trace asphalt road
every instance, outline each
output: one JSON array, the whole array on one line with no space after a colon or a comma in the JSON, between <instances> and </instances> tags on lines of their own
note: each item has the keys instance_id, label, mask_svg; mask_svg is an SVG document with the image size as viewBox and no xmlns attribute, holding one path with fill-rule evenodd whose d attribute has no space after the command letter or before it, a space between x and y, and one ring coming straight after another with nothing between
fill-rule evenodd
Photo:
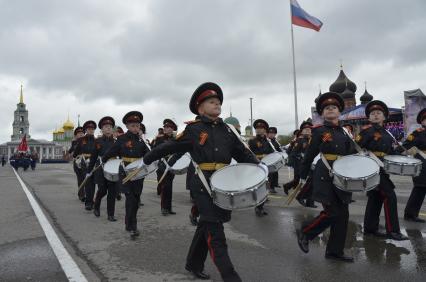
<instances>
[{"instance_id":1,"label":"asphalt road","mask_svg":"<svg viewBox=\"0 0 426 282\"><path fill-rule=\"evenodd\" d=\"M65 247L89 281L197 281L184 270L186 254L195 229L188 221L190 207L189 194L185 189L185 176L176 176L174 183L173 206L178 215L164 217L160 213L160 199L156 194L156 184L153 178L146 179L143 192L142 201L145 205L139 210L138 217L141 235L137 241L131 241L124 229L124 201L117 202L116 210L117 222L111 223L106 219L106 199L102 202L100 219L86 211L76 195L76 180L71 165L67 164L39 165L35 171L19 172L23 180L38 201ZM411 188L411 179L406 177L393 177L397 190L401 228L403 233L409 236L410 241L396 242L362 236L362 223L367 196L360 194L355 195L356 202L350 205L350 222L346 248L346 252L355 257L356 263L347 264L325 260L324 255L328 231L311 243L311 250L309 254L302 253L297 246L295 231L302 221L319 213L320 209L310 209L302 207L295 201L289 208L285 203L286 198L281 188L278 195L272 195L266 206L269 216L257 218L252 210L234 212L232 221L225 225L230 256L243 281L426 281L426 224L406 223L402 218L402 213ZM0 168L0 281L67 281L66 277L47 240L15 175L10 166ZM205 266L213 281L221 281L219 274L209 258ZM280 171L280 183L288 181L289 171L285 168ZM422 217L426 218L426 205L423 205ZM384 229L384 217L380 222Z\"/></svg>"}]
</instances>

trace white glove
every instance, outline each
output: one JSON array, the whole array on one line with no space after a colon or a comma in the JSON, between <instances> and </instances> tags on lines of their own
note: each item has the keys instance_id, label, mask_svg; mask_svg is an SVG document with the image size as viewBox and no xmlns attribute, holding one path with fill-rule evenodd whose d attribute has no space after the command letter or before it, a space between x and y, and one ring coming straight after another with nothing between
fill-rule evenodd
<instances>
[{"instance_id":1,"label":"white glove","mask_svg":"<svg viewBox=\"0 0 426 282\"><path fill-rule=\"evenodd\" d=\"M86 178L90 178L92 175L91 171L90 173L88 173L86 174Z\"/></svg>"},{"instance_id":2,"label":"white glove","mask_svg":"<svg viewBox=\"0 0 426 282\"><path fill-rule=\"evenodd\" d=\"M259 162L259 167L261 167L266 173L270 173L269 172L268 166L261 162L260 164Z\"/></svg>"},{"instance_id":3,"label":"white glove","mask_svg":"<svg viewBox=\"0 0 426 282\"><path fill-rule=\"evenodd\" d=\"M137 167L137 169L140 169L146 166L146 165L143 161L142 159L141 161Z\"/></svg>"},{"instance_id":4,"label":"white glove","mask_svg":"<svg viewBox=\"0 0 426 282\"><path fill-rule=\"evenodd\" d=\"M307 181L306 179L305 179L300 179L299 182L299 184L303 186L303 184L304 186Z\"/></svg>"}]
</instances>

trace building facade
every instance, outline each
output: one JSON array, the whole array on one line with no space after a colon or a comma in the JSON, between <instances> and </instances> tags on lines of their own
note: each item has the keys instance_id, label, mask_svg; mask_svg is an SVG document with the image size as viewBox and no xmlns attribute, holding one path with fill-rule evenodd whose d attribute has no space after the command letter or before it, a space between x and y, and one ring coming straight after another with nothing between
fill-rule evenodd
<instances>
[{"instance_id":1,"label":"building facade","mask_svg":"<svg viewBox=\"0 0 426 282\"><path fill-rule=\"evenodd\" d=\"M17 151L18 146L25 135L29 149L29 153L37 153L40 162L47 159L63 159L64 155L64 150L62 146L57 144L54 142L41 139L40 140L31 138L29 132L30 132L29 127L29 113L24 102L23 95L23 89L21 85L20 97L18 105L17 103L17 108L14 112L14 120L12 124L12 130L11 141L6 143L0 144L0 156L6 156L8 161Z\"/></svg>"}]
</instances>

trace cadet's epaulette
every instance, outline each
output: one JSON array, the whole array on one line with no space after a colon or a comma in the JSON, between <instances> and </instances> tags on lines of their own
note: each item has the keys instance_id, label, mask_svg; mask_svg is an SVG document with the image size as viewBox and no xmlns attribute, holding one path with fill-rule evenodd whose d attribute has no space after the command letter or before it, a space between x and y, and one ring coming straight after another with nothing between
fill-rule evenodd
<instances>
[{"instance_id":1,"label":"cadet's epaulette","mask_svg":"<svg viewBox=\"0 0 426 282\"><path fill-rule=\"evenodd\" d=\"M417 132L421 132L425 130L425 128L421 127L416 129Z\"/></svg>"},{"instance_id":2,"label":"cadet's epaulette","mask_svg":"<svg viewBox=\"0 0 426 282\"><path fill-rule=\"evenodd\" d=\"M372 126L373 125L369 124L364 126L360 129L362 130L365 130L372 127Z\"/></svg>"},{"instance_id":3,"label":"cadet's epaulette","mask_svg":"<svg viewBox=\"0 0 426 282\"><path fill-rule=\"evenodd\" d=\"M192 120L184 122L184 123L188 125L196 123L202 121L199 119L194 119L196 120Z\"/></svg>"}]
</instances>

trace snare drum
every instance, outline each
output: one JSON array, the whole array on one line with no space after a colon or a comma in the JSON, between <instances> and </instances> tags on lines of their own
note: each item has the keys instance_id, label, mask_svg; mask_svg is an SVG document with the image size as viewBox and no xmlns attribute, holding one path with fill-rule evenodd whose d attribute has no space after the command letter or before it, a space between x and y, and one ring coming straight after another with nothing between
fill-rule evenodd
<instances>
[{"instance_id":1,"label":"snare drum","mask_svg":"<svg viewBox=\"0 0 426 282\"><path fill-rule=\"evenodd\" d=\"M268 193L267 188L267 172L256 164L239 163L234 165L230 165L216 171L212 176L210 180L211 184L213 200L216 205L227 210L244 209L254 207L266 201Z\"/></svg>"},{"instance_id":2,"label":"snare drum","mask_svg":"<svg viewBox=\"0 0 426 282\"><path fill-rule=\"evenodd\" d=\"M376 161L370 157L361 155L347 155L349 156L344 156L334 161L332 171L333 169L333 184L338 188L346 192L365 192L373 189L380 184L380 168Z\"/></svg>"},{"instance_id":3,"label":"snare drum","mask_svg":"<svg viewBox=\"0 0 426 282\"><path fill-rule=\"evenodd\" d=\"M181 158L177 160L175 164L170 168L170 172L171 172L176 175L181 175L186 173L191 162L191 158L189 154L187 153L185 153Z\"/></svg>"},{"instance_id":4,"label":"snare drum","mask_svg":"<svg viewBox=\"0 0 426 282\"><path fill-rule=\"evenodd\" d=\"M112 160L108 160L103 166L103 171L104 177L108 180L113 182L117 182L119 179L119 168L122 162L122 160L120 159L110 159Z\"/></svg>"},{"instance_id":5,"label":"snare drum","mask_svg":"<svg viewBox=\"0 0 426 282\"><path fill-rule=\"evenodd\" d=\"M156 171L158 167L158 161L155 161L148 166L144 166L142 170L135 176L129 181L131 181L138 180L144 178L148 175ZM136 169L138 169L137 168L143 160L142 158L140 159L135 161L127 165L124 169L127 175L128 174Z\"/></svg>"},{"instance_id":6,"label":"snare drum","mask_svg":"<svg viewBox=\"0 0 426 282\"><path fill-rule=\"evenodd\" d=\"M422 161L418 159L412 157L396 155L388 155L384 157L384 169L386 173L398 175L409 176L417 176L420 174L422 167Z\"/></svg>"},{"instance_id":7,"label":"snare drum","mask_svg":"<svg viewBox=\"0 0 426 282\"><path fill-rule=\"evenodd\" d=\"M262 162L266 164L268 167L269 173L277 172L281 168L285 165L285 161L281 152L276 152L266 155L263 159L262 157Z\"/></svg>"}]
</instances>

